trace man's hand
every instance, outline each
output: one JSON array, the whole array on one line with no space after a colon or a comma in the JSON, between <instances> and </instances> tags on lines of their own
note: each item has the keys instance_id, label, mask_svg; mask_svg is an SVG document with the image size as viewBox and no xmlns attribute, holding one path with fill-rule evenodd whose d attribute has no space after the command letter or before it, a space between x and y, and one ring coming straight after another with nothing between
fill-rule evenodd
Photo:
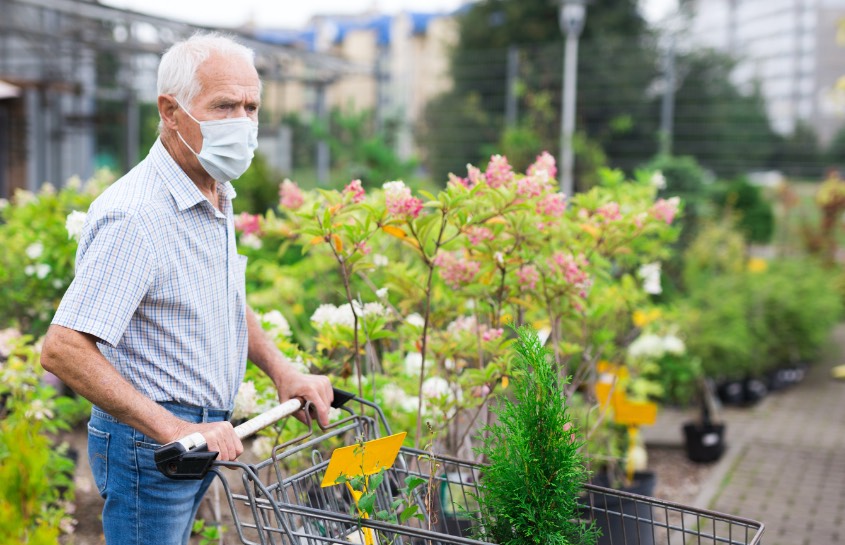
<instances>
[{"instance_id":1,"label":"man's hand","mask_svg":"<svg viewBox=\"0 0 845 545\"><path fill-rule=\"evenodd\" d=\"M201 433L205 439L209 452L219 452L217 461L234 461L243 452L244 448L231 423L227 421L216 422L195 424L184 422L184 426L180 426L177 430L176 436L170 438L170 441L177 441L194 433Z\"/></svg>"},{"instance_id":2,"label":"man's hand","mask_svg":"<svg viewBox=\"0 0 845 545\"><path fill-rule=\"evenodd\" d=\"M316 413L319 424L324 427L329 424L329 412L331 403L333 399L333 391L330 381L326 376L316 375L308 375L294 371L285 375L284 379L278 382L276 386L279 393L279 399L283 402L293 398L301 398L311 402ZM296 417L305 422L304 416L297 412Z\"/></svg>"},{"instance_id":3,"label":"man's hand","mask_svg":"<svg viewBox=\"0 0 845 545\"><path fill-rule=\"evenodd\" d=\"M287 357L282 354L264 332L257 317L252 310L248 309L247 314L248 336L248 358L267 374L273 380L279 395L279 400L283 402L295 398L301 398L311 402L317 414L317 419L321 426L327 426L329 422L329 413L330 405L333 399L333 392L329 379L324 376L302 374L292 367ZM296 417L305 423L303 414L297 413Z\"/></svg>"}]
</instances>

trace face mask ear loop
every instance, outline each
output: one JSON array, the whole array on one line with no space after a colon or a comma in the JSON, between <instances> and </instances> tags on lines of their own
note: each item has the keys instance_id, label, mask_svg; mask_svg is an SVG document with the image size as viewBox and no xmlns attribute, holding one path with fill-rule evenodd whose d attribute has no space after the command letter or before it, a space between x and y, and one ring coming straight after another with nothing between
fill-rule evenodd
<instances>
[{"instance_id":1,"label":"face mask ear loop","mask_svg":"<svg viewBox=\"0 0 845 545\"><path fill-rule=\"evenodd\" d=\"M187 108L184 107L178 99L177 100L174 95L174 99L179 107L196 123L201 126L199 121L189 112ZM195 156L199 155L185 140L177 129L176 131L177 135L182 142Z\"/></svg>"},{"instance_id":2,"label":"face mask ear loop","mask_svg":"<svg viewBox=\"0 0 845 545\"><path fill-rule=\"evenodd\" d=\"M176 133L178 137L187 148L196 156L200 155L187 143L178 130L177 129Z\"/></svg>"}]
</instances>

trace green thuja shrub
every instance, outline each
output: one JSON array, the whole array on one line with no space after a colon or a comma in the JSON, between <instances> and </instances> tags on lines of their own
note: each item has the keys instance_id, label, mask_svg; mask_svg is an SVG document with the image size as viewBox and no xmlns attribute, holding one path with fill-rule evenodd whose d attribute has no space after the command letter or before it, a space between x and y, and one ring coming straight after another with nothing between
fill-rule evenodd
<instances>
[{"instance_id":1,"label":"green thuja shrub","mask_svg":"<svg viewBox=\"0 0 845 545\"><path fill-rule=\"evenodd\" d=\"M483 495L478 498L480 519L476 531L481 539L503 545L531 544L556 545L594 544L598 533L594 526L579 521L578 498L588 474L580 450L584 440L573 427L564 386L568 381L561 378L548 350L544 348L535 331L523 326L517 330L518 338L515 348L517 355L513 364L513 400L505 397L492 409L497 417L497 422L485 428L478 451L490 463L483 475Z\"/></svg>"}]
</instances>

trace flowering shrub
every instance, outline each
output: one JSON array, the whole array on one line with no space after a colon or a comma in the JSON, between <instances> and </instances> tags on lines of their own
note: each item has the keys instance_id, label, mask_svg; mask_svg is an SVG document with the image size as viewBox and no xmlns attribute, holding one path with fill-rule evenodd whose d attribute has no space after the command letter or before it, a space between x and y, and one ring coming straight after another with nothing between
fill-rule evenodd
<instances>
[{"instance_id":1,"label":"flowering shrub","mask_svg":"<svg viewBox=\"0 0 845 545\"><path fill-rule=\"evenodd\" d=\"M657 200L651 180L644 176L631 182L615 171L602 171L602 185L570 199L556 190L554 158L544 153L523 173L514 172L504 156L494 156L484 170L468 164L466 176L451 175L447 187L436 195L421 191L418 196L400 180L386 183L381 191L366 192L354 179L341 191L302 192L291 183L285 186L282 199L279 215L269 212L255 229L252 218L241 223L241 250L259 258L250 262L249 277L273 271L272 285L290 284L275 293L295 293L299 297L273 299L260 285L252 302L263 309L297 309L289 316L296 344L312 356L303 359L312 370L329 371L347 379L352 390L385 400L401 421L415 403L417 438L424 420L440 431L444 449L467 454L472 426L483 423L486 403L494 389L507 386L510 365L506 349L513 339L502 330L507 323L531 323L545 331L560 375L576 375L570 391L577 390L599 357L621 358L632 330L630 311L649 297L636 274L640 267L668 257L668 244L677 236L672 224L679 210L678 199ZM267 249L266 239L275 238L274 248L300 247L305 254L280 269ZM243 240L257 233L267 234L260 254ZM651 292L660 275L654 264L646 280Z\"/></svg>"}]
</instances>

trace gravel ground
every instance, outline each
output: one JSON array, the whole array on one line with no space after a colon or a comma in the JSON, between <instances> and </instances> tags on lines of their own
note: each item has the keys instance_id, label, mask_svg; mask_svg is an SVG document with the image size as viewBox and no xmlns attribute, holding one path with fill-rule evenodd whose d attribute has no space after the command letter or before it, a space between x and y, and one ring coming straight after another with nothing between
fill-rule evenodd
<instances>
[{"instance_id":1,"label":"gravel ground","mask_svg":"<svg viewBox=\"0 0 845 545\"><path fill-rule=\"evenodd\" d=\"M683 449L677 448L661 448L649 447L649 468L657 474L655 497L681 504L693 506L699 495L704 484L715 467L715 463L707 464L694 463L688 460Z\"/></svg>"}]
</instances>

